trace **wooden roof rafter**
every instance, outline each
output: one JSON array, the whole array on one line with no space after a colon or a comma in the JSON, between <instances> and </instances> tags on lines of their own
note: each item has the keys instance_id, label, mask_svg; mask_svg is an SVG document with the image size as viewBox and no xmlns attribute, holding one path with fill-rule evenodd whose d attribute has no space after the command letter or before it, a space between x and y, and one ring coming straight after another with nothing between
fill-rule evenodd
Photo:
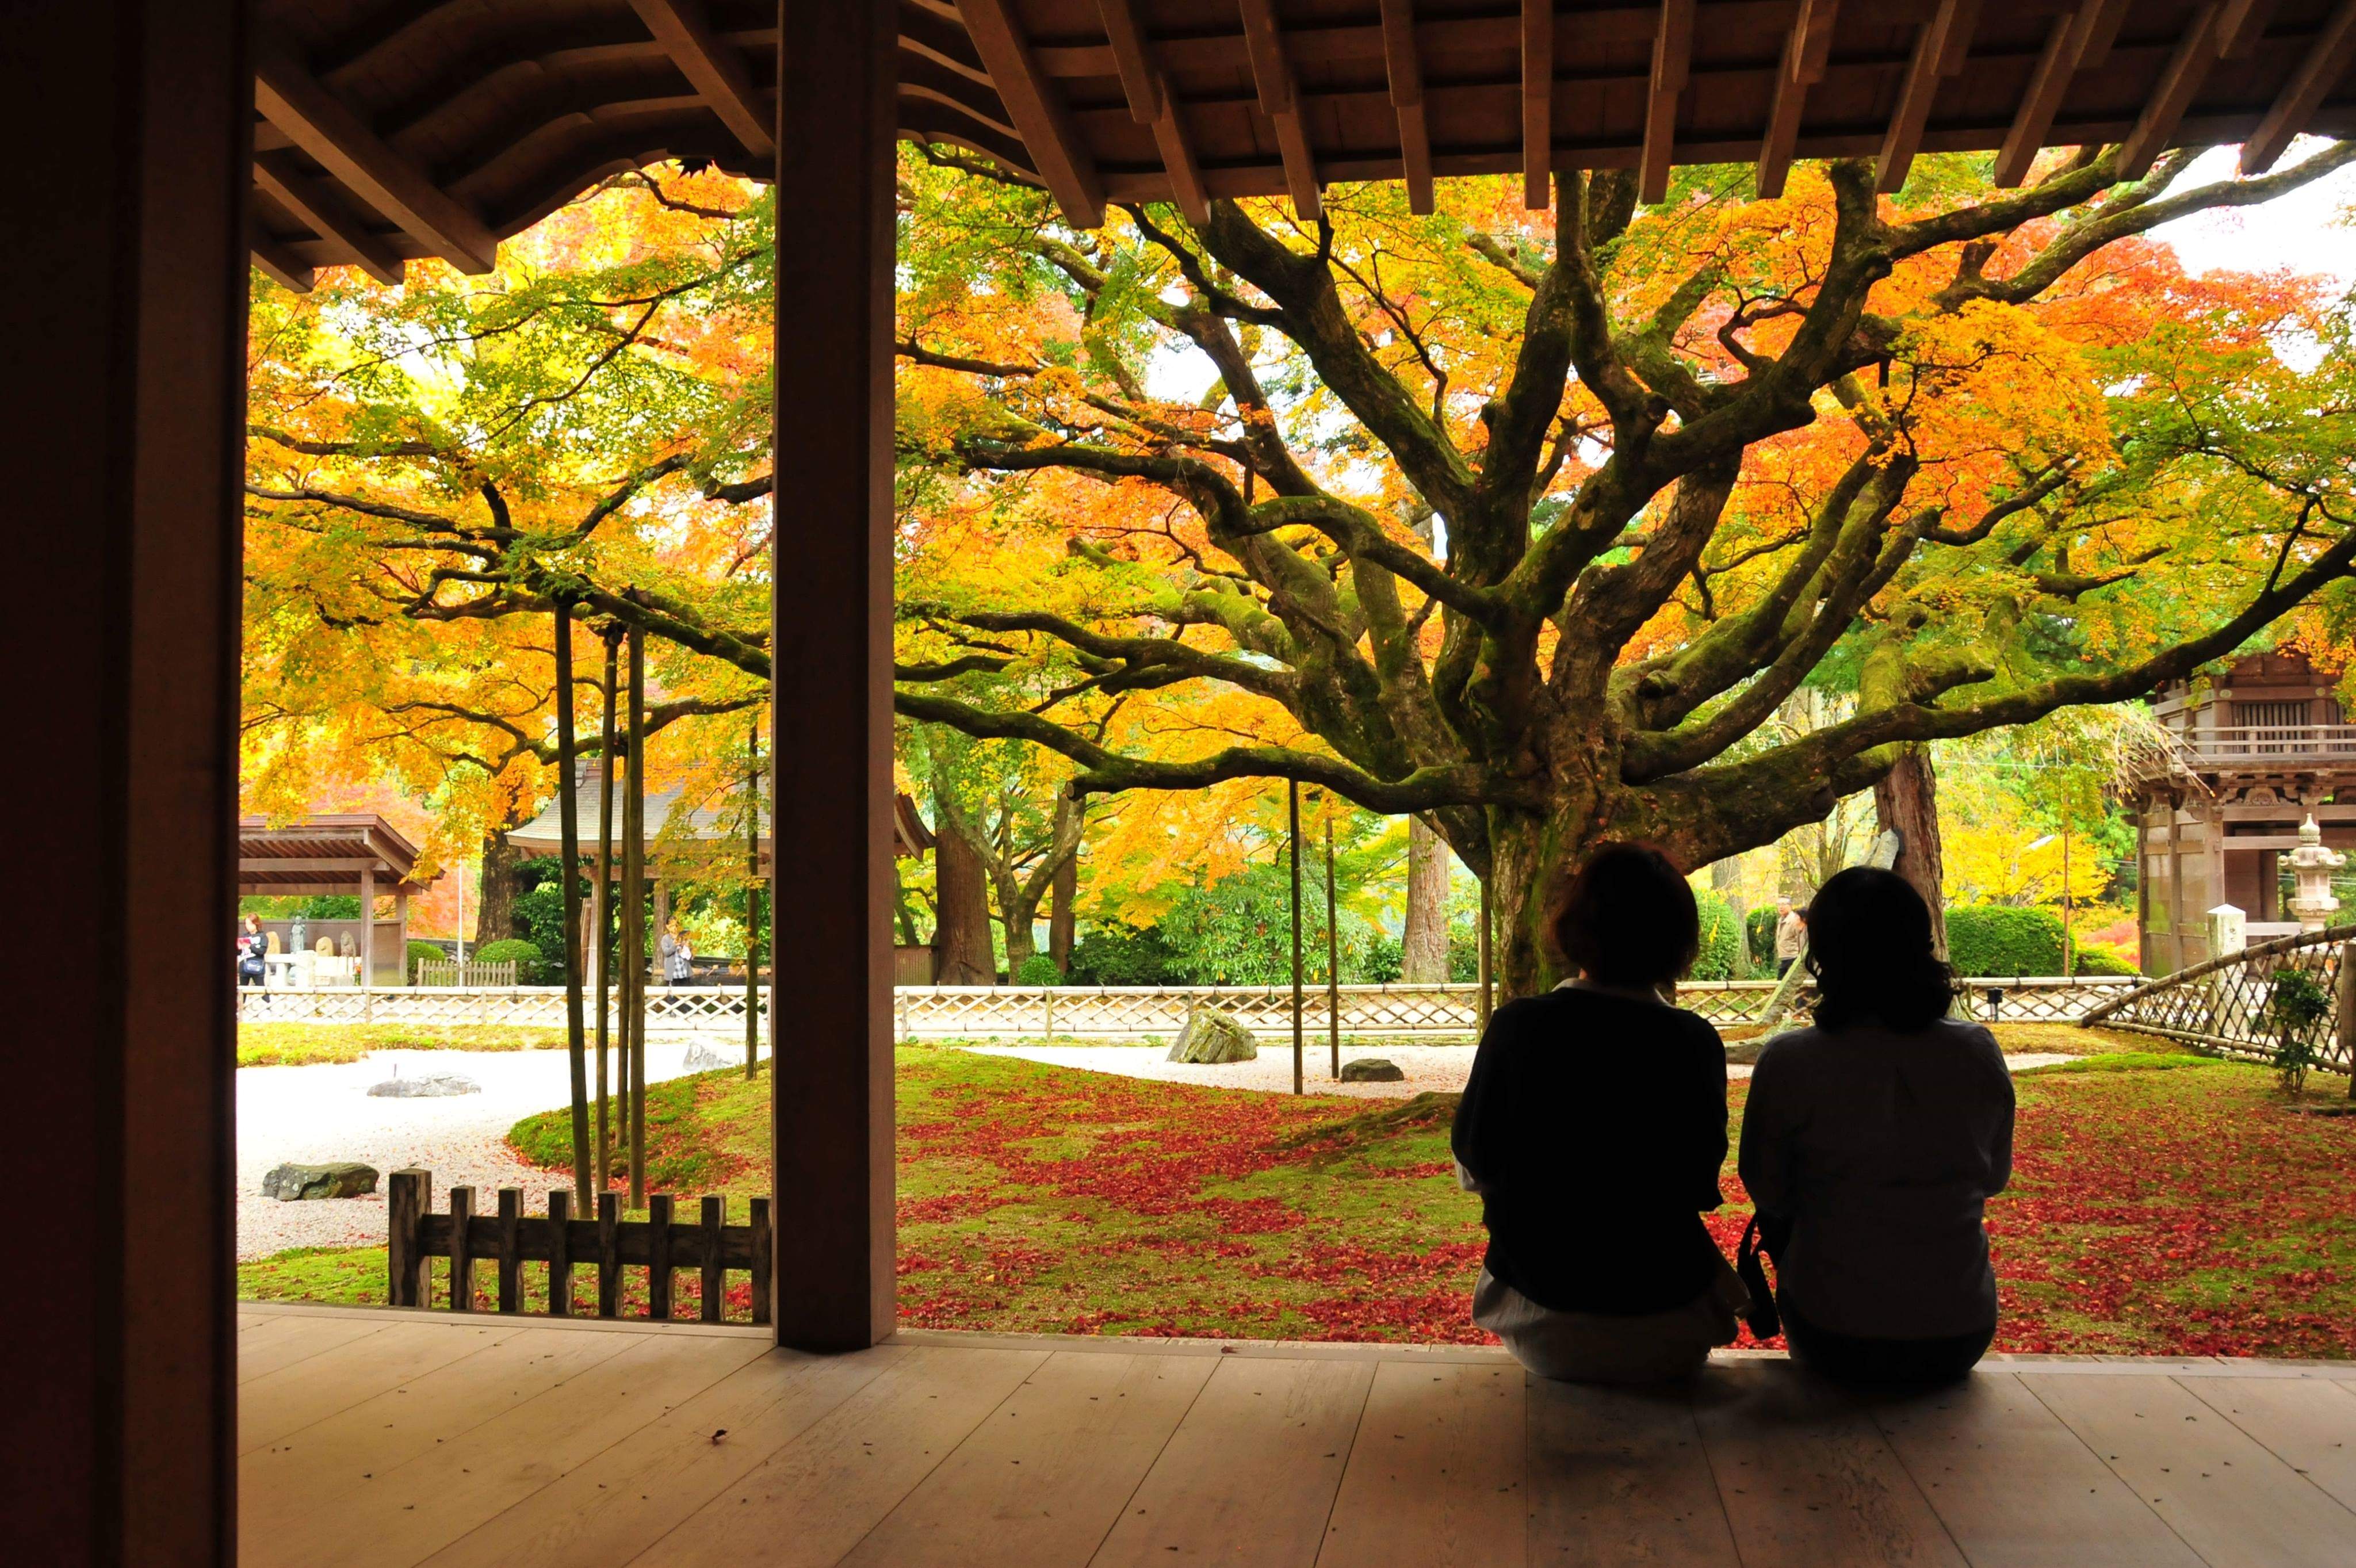
<instances>
[{"instance_id":1,"label":"wooden roof rafter","mask_svg":"<svg viewBox=\"0 0 2356 1568\"><path fill-rule=\"evenodd\" d=\"M1174 200L1189 221L1199 225L1208 223L1208 198L1187 132L1180 117L1178 99L1170 88L1130 0L1098 0L1099 11L1134 119L1151 127L1172 184Z\"/></svg>"},{"instance_id":2,"label":"wooden roof rafter","mask_svg":"<svg viewBox=\"0 0 2356 1568\"><path fill-rule=\"evenodd\" d=\"M2291 140L2319 109L2334 83L2346 76L2356 63L2356 0L2341 0L2314 48L2308 52L2303 63L2244 145L2238 169L2245 177L2265 173L2277 160Z\"/></svg>"},{"instance_id":3,"label":"wooden roof rafter","mask_svg":"<svg viewBox=\"0 0 2356 1568\"><path fill-rule=\"evenodd\" d=\"M1417 50L1413 0L1380 0L1380 19L1388 95L1397 118L1404 181L1411 213L1428 216L1435 208L1430 145L1423 104L1422 66Z\"/></svg>"},{"instance_id":4,"label":"wooden roof rafter","mask_svg":"<svg viewBox=\"0 0 2356 1568\"><path fill-rule=\"evenodd\" d=\"M771 98L755 90L734 50L714 36L701 0L630 0L633 7L655 38L703 99L755 158L771 159L776 154Z\"/></svg>"},{"instance_id":5,"label":"wooden roof rafter","mask_svg":"<svg viewBox=\"0 0 2356 1568\"><path fill-rule=\"evenodd\" d=\"M1840 0L1802 0L1786 38L1778 67L1754 177L1755 194L1764 200L1782 197L1809 89L1824 79Z\"/></svg>"},{"instance_id":6,"label":"wooden roof rafter","mask_svg":"<svg viewBox=\"0 0 2356 1568\"><path fill-rule=\"evenodd\" d=\"M1240 0L1243 33L1259 108L1275 128L1285 186L1298 219L1312 222L1322 216L1321 182L1303 122L1301 97L1272 0Z\"/></svg>"}]
</instances>

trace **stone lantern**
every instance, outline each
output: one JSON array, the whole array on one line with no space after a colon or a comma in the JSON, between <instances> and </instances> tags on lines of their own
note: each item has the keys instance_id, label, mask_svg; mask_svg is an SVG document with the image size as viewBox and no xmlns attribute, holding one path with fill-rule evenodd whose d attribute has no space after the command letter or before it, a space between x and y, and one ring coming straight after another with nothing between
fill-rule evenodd
<instances>
[{"instance_id":1,"label":"stone lantern","mask_svg":"<svg viewBox=\"0 0 2356 1568\"><path fill-rule=\"evenodd\" d=\"M2331 874L2346 862L2346 854L2322 846L2320 830L2310 812L2298 830L2298 846L2289 856L2295 872L2296 890L2290 908L2305 932L2319 931L2325 928L2328 917L2340 907L2331 891Z\"/></svg>"}]
</instances>

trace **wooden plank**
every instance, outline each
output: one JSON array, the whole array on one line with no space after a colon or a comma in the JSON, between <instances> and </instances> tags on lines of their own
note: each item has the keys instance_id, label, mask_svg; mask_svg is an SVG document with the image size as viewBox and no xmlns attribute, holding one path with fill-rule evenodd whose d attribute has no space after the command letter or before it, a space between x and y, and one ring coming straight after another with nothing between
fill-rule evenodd
<instances>
[{"instance_id":1,"label":"wooden plank","mask_svg":"<svg viewBox=\"0 0 2356 1568\"><path fill-rule=\"evenodd\" d=\"M500 1415L402 1464L377 1472L364 1489L322 1501L266 1539L241 1541L245 1568L334 1563L339 1568L409 1568L766 1353L760 1342L744 1337L648 1333L632 1336L628 1348Z\"/></svg>"},{"instance_id":2,"label":"wooden plank","mask_svg":"<svg viewBox=\"0 0 2356 1568\"><path fill-rule=\"evenodd\" d=\"M395 250L348 210L324 185L302 172L294 158L284 153L260 153L252 165L255 183L316 233L350 254L354 263L380 283L397 286L404 281L404 262ZM263 859L257 862L241 861L241 869L279 870L281 863Z\"/></svg>"},{"instance_id":3,"label":"wooden plank","mask_svg":"<svg viewBox=\"0 0 2356 1568\"><path fill-rule=\"evenodd\" d=\"M2120 1478L2010 1373L1983 1369L1959 1387L1872 1408L1872 1417L1974 1568L2201 1568L2201 1561Z\"/></svg>"},{"instance_id":4,"label":"wooden plank","mask_svg":"<svg viewBox=\"0 0 2356 1568\"><path fill-rule=\"evenodd\" d=\"M520 1188L504 1187L498 1190L496 1274L497 1278L498 1309L501 1314L516 1314L521 1311L522 1216L522 1197Z\"/></svg>"},{"instance_id":5,"label":"wooden plank","mask_svg":"<svg viewBox=\"0 0 2356 1568\"><path fill-rule=\"evenodd\" d=\"M1754 1362L1740 1368L1714 1368L1696 1391L1697 1418L1743 1568L1819 1568L1826 1563L1929 1564L1965 1568L1965 1561L1881 1434L1849 1399L1805 1378L1787 1362Z\"/></svg>"},{"instance_id":6,"label":"wooden plank","mask_svg":"<svg viewBox=\"0 0 2356 1568\"><path fill-rule=\"evenodd\" d=\"M1646 203L1659 202L1665 197L1673 160L1676 121L1679 102L1689 78L1695 10L1693 0L1664 0L1659 28L1655 37L1648 102L1639 161L1639 199Z\"/></svg>"},{"instance_id":7,"label":"wooden plank","mask_svg":"<svg viewBox=\"0 0 2356 1568\"><path fill-rule=\"evenodd\" d=\"M1270 121L1276 133L1288 192L1298 219L1313 221L1323 210L1317 172L1301 119L1300 95L1271 0L1241 0L1240 14L1248 59L1261 111Z\"/></svg>"},{"instance_id":8,"label":"wooden plank","mask_svg":"<svg viewBox=\"0 0 2356 1568\"><path fill-rule=\"evenodd\" d=\"M2197 11L2120 149L2117 175L2122 179L2140 179L2170 140L2217 59L2214 40L2222 7L2213 0Z\"/></svg>"},{"instance_id":9,"label":"wooden plank","mask_svg":"<svg viewBox=\"0 0 2356 1568\"><path fill-rule=\"evenodd\" d=\"M1501 1563L1520 1560L1528 1532L1525 1462L1531 1442L1526 1398L1526 1374L1516 1365L1439 1364L1387 1359L1377 1366L1332 1514L1317 1568L1384 1568L1396 1563Z\"/></svg>"},{"instance_id":10,"label":"wooden plank","mask_svg":"<svg viewBox=\"0 0 2356 1568\"><path fill-rule=\"evenodd\" d=\"M657 42L719 118L756 159L773 159L776 148L770 130L768 108L744 68L735 48L714 34L700 0L631 0L631 5Z\"/></svg>"},{"instance_id":11,"label":"wooden plank","mask_svg":"<svg viewBox=\"0 0 2356 1568\"><path fill-rule=\"evenodd\" d=\"M2036 156L2041 149L2077 68L2075 50L2080 39L2077 14L2066 12L2055 16L2050 23L2048 38L1995 163L1995 184L2009 189L2022 184Z\"/></svg>"},{"instance_id":12,"label":"wooden plank","mask_svg":"<svg viewBox=\"0 0 2356 1568\"><path fill-rule=\"evenodd\" d=\"M238 1346L238 1379L241 1386L349 1342L383 1331L389 1325L385 1320L373 1318L291 1315L277 1319L251 1335L241 1336Z\"/></svg>"},{"instance_id":13,"label":"wooden plank","mask_svg":"<svg viewBox=\"0 0 2356 1568\"><path fill-rule=\"evenodd\" d=\"M2302 1380L2278 1377L2190 1377L2178 1380L2178 1383L2319 1488L2350 1509L2356 1509L2356 1385L2336 1379Z\"/></svg>"},{"instance_id":14,"label":"wooden plank","mask_svg":"<svg viewBox=\"0 0 2356 1568\"><path fill-rule=\"evenodd\" d=\"M523 1329L521 1325L424 1320L382 1326L382 1329L242 1385L239 1403L239 1454L249 1454L419 1377L498 1344Z\"/></svg>"},{"instance_id":15,"label":"wooden plank","mask_svg":"<svg viewBox=\"0 0 2356 1568\"><path fill-rule=\"evenodd\" d=\"M1130 0L1097 0L1098 11L1134 122L1150 126L1162 117L1163 84L1148 41Z\"/></svg>"},{"instance_id":16,"label":"wooden plank","mask_svg":"<svg viewBox=\"0 0 2356 1568\"><path fill-rule=\"evenodd\" d=\"M688 1517L866 1386L907 1352L884 1348L827 1359L778 1350L761 1356L628 1437L486 1522L430 1559L435 1568L615 1568L637 1559Z\"/></svg>"},{"instance_id":17,"label":"wooden plank","mask_svg":"<svg viewBox=\"0 0 2356 1568\"><path fill-rule=\"evenodd\" d=\"M724 1220L724 1198L707 1195L701 1199L701 1222L703 1234L700 1274L700 1319L707 1324L722 1322L725 1291L725 1269L723 1230Z\"/></svg>"},{"instance_id":18,"label":"wooden plank","mask_svg":"<svg viewBox=\"0 0 2356 1568\"><path fill-rule=\"evenodd\" d=\"M464 273L486 274L496 266L497 235L463 204L434 186L421 170L374 134L277 44L265 42L255 49L255 107L264 117L365 201Z\"/></svg>"},{"instance_id":19,"label":"wooden plank","mask_svg":"<svg viewBox=\"0 0 2356 1568\"><path fill-rule=\"evenodd\" d=\"M1068 220L1080 229L1097 229L1104 220L1101 177L1055 86L1041 70L1007 0L958 0L958 9L1001 97L1048 188Z\"/></svg>"},{"instance_id":20,"label":"wooden plank","mask_svg":"<svg viewBox=\"0 0 2356 1568\"><path fill-rule=\"evenodd\" d=\"M624 1334L585 1334L527 1328L509 1334L504 1326L465 1321L436 1325L452 1340L490 1341L476 1351L244 1455L240 1464L240 1530L247 1540L265 1539L326 1501L369 1486L377 1476L466 1433L628 1348L633 1338Z\"/></svg>"},{"instance_id":21,"label":"wooden plank","mask_svg":"<svg viewBox=\"0 0 2356 1568\"><path fill-rule=\"evenodd\" d=\"M2322 1568L2347 1563L2351 1536L2351 1513L2170 1378L2023 1373L2023 1385L2053 1412L2212 1568Z\"/></svg>"},{"instance_id":22,"label":"wooden plank","mask_svg":"<svg viewBox=\"0 0 2356 1568\"><path fill-rule=\"evenodd\" d=\"M2118 32L2134 0L2088 0L2077 15L2079 34L2073 48L2081 70L2095 70L2106 65Z\"/></svg>"},{"instance_id":23,"label":"wooden plank","mask_svg":"<svg viewBox=\"0 0 2356 1568\"><path fill-rule=\"evenodd\" d=\"M399 1307L421 1307L429 1300L431 1283L430 1262L418 1243L419 1222L431 1207L431 1172L412 1167L393 1171L388 1178L388 1305Z\"/></svg>"},{"instance_id":24,"label":"wooden plank","mask_svg":"<svg viewBox=\"0 0 2356 1568\"><path fill-rule=\"evenodd\" d=\"M766 1197L749 1199L751 1258L749 1263L753 1323L764 1326L771 1321L774 1282L774 1236L771 1219L771 1200Z\"/></svg>"},{"instance_id":25,"label":"wooden plank","mask_svg":"<svg viewBox=\"0 0 2356 1568\"><path fill-rule=\"evenodd\" d=\"M1403 175L1411 213L1427 216L1435 209L1430 142L1423 105L1422 72L1416 44L1413 0L1381 0L1380 14L1386 70L1390 100L1398 122Z\"/></svg>"},{"instance_id":26,"label":"wooden plank","mask_svg":"<svg viewBox=\"0 0 2356 1568\"><path fill-rule=\"evenodd\" d=\"M2246 57L2261 39L2276 8L2276 0L2226 0L2215 36L2215 45L2220 59L2238 59Z\"/></svg>"},{"instance_id":27,"label":"wooden plank","mask_svg":"<svg viewBox=\"0 0 2356 1568\"><path fill-rule=\"evenodd\" d=\"M597 1194L598 1302L597 1315L604 1319L617 1316L622 1287L622 1264L619 1243L619 1194L607 1189Z\"/></svg>"},{"instance_id":28,"label":"wooden plank","mask_svg":"<svg viewBox=\"0 0 2356 1568\"><path fill-rule=\"evenodd\" d=\"M648 1241L648 1318L657 1321L668 1321L672 1316L673 1264L671 1237L673 1201L669 1195L653 1194L648 1197L648 1220L646 1232Z\"/></svg>"},{"instance_id":29,"label":"wooden plank","mask_svg":"<svg viewBox=\"0 0 2356 1568\"><path fill-rule=\"evenodd\" d=\"M1739 1558L1687 1393L1584 1387L1534 1378L1527 1380L1528 1435L1527 1478L1528 1561L1550 1568L1609 1568L1655 1563L1684 1568L1737 1568ZM1747 1369L1724 1375L1748 1377Z\"/></svg>"},{"instance_id":30,"label":"wooden plank","mask_svg":"<svg viewBox=\"0 0 2356 1568\"><path fill-rule=\"evenodd\" d=\"M461 1185L449 1189L448 1308L458 1313L472 1312L474 1302L472 1230L474 1187Z\"/></svg>"},{"instance_id":31,"label":"wooden plank","mask_svg":"<svg viewBox=\"0 0 2356 1568\"><path fill-rule=\"evenodd\" d=\"M2333 13L2296 71L2243 147L2238 168L2244 176L2258 175L2272 167L2356 59L2356 0L2345 0Z\"/></svg>"},{"instance_id":32,"label":"wooden plank","mask_svg":"<svg viewBox=\"0 0 2356 1568\"><path fill-rule=\"evenodd\" d=\"M1117 1519L1215 1367L1215 1358L1164 1359L1062 1353L1051 1356L842 1561L847 1568L1031 1568L1032 1564L1085 1563Z\"/></svg>"},{"instance_id":33,"label":"wooden plank","mask_svg":"<svg viewBox=\"0 0 2356 1568\"><path fill-rule=\"evenodd\" d=\"M1940 0L1934 14L1920 29L1897 106L1884 136L1877 165L1877 192L1892 195L1902 188L1920 144L1941 82L1960 65L1978 14L1978 0Z\"/></svg>"},{"instance_id":34,"label":"wooden plank","mask_svg":"<svg viewBox=\"0 0 2356 1568\"><path fill-rule=\"evenodd\" d=\"M316 270L284 246L256 231L250 236L249 246L253 264L277 284L294 293L308 293L316 285Z\"/></svg>"},{"instance_id":35,"label":"wooden plank","mask_svg":"<svg viewBox=\"0 0 2356 1568\"><path fill-rule=\"evenodd\" d=\"M910 1350L859 1391L710 1500L649 1551L651 1561L683 1563L759 1562L766 1568L819 1568L835 1563L910 1493L1046 1359L1045 1351Z\"/></svg>"},{"instance_id":36,"label":"wooden plank","mask_svg":"<svg viewBox=\"0 0 2356 1568\"><path fill-rule=\"evenodd\" d=\"M1808 90L1823 78L1839 0L1804 0L1785 40L1783 56L1778 70L1754 178L1755 192L1761 199L1778 199L1783 191Z\"/></svg>"},{"instance_id":37,"label":"wooden plank","mask_svg":"<svg viewBox=\"0 0 2356 1568\"><path fill-rule=\"evenodd\" d=\"M1366 1361L1224 1358L1093 1560L1092 1568L1135 1568L1179 1561L1295 1565L1314 1561L1372 1381L1374 1366Z\"/></svg>"},{"instance_id":38,"label":"wooden plank","mask_svg":"<svg viewBox=\"0 0 2356 1568\"><path fill-rule=\"evenodd\" d=\"M1522 0L1520 14L1521 77L1520 91L1525 209L1542 211L1551 205L1552 105L1555 57L1554 0Z\"/></svg>"},{"instance_id":39,"label":"wooden plank","mask_svg":"<svg viewBox=\"0 0 2356 1568\"><path fill-rule=\"evenodd\" d=\"M562 1317L572 1316L572 1287L571 1191L553 1187L548 1194L549 1213L548 1311L552 1316Z\"/></svg>"}]
</instances>

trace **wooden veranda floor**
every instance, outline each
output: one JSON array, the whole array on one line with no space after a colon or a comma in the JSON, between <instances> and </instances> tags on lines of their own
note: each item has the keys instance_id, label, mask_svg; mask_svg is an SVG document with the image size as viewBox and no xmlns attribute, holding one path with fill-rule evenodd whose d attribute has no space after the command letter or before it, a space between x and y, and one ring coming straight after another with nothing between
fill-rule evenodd
<instances>
[{"instance_id":1,"label":"wooden veranda floor","mask_svg":"<svg viewBox=\"0 0 2356 1568\"><path fill-rule=\"evenodd\" d=\"M1806 1384L1779 1357L1729 1358L1685 1394L1644 1397L1532 1381L1499 1353L1474 1349L911 1336L861 1354L824 1359L776 1351L763 1331L249 1305L241 1310L241 1563L369 1568L423 1563L593 1568L628 1563L1053 1568L1066 1564L1660 1564L1676 1568L1923 1564L2272 1568L2356 1563L2356 1364L2029 1358L1992 1359L1964 1389L1901 1402L1860 1404Z\"/></svg>"}]
</instances>

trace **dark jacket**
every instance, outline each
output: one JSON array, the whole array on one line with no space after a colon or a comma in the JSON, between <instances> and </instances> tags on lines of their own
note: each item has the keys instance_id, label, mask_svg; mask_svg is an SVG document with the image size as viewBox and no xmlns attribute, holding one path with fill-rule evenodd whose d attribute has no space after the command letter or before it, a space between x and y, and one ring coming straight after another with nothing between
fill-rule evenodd
<instances>
[{"instance_id":1,"label":"dark jacket","mask_svg":"<svg viewBox=\"0 0 2356 1568\"><path fill-rule=\"evenodd\" d=\"M1489 1272L1537 1304L1557 1310L1633 1316L1685 1305L1711 1285L1721 1258L1699 1216L1722 1202L1717 1181L1728 1148L1724 1049L1714 1028L1695 1014L1592 988L1564 988L1500 1008L1482 1040L1453 1128L1453 1154L1483 1195Z\"/></svg>"}]
</instances>

